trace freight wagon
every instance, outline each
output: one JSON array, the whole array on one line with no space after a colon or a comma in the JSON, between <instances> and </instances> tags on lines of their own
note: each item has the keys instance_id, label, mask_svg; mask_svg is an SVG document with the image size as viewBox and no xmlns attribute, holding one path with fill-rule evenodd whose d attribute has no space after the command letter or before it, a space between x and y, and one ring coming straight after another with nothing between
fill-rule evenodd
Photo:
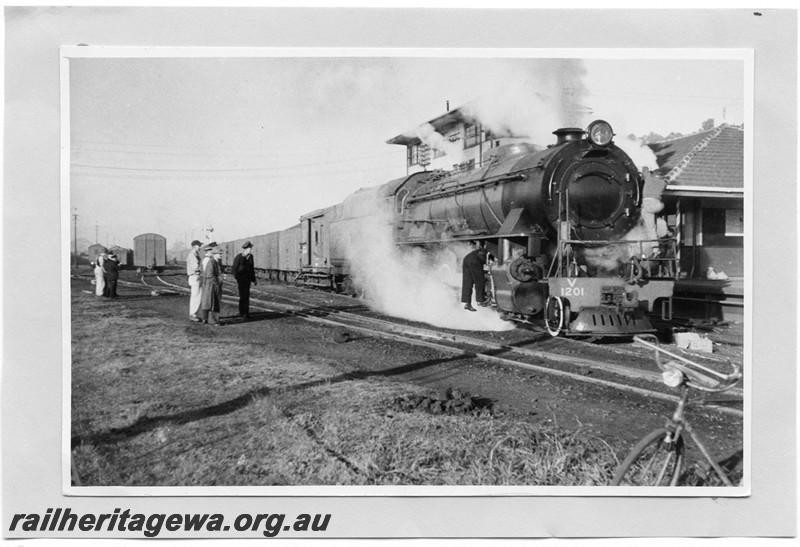
<instances>
[{"instance_id":1,"label":"freight wagon","mask_svg":"<svg viewBox=\"0 0 800 547\"><path fill-rule=\"evenodd\" d=\"M165 267L167 262L166 249L166 237L153 233L146 233L134 237L134 266L139 270L143 270L150 269L159 271Z\"/></svg>"},{"instance_id":2,"label":"freight wagon","mask_svg":"<svg viewBox=\"0 0 800 547\"><path fill-rule=\"evenodd\" d=\"M226 271L230 271L235 255L242 253L242 245L248 241L253 245L252 250L257 277L275 281L294 282L301 270L301 246L300 225L295 225L285 230L228 241L220 244L223 250L223 264Z\"/></svg>"}]
</instances>

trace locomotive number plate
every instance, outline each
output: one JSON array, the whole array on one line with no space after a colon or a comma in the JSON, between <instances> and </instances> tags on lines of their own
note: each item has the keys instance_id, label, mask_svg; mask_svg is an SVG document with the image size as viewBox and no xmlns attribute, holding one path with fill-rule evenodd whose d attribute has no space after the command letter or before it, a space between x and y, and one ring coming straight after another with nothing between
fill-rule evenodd
<instances>
[{"instance_id":1,"label":"locomotive number plate","mask_svg":"<svg viewBox=\"0 0 800 547\"><path fill-rule=\"evenodd\" d=\"M574 297L579 296L585 296L584 287L561 287L561 296L570 296Z\"/></svg>"}]
</instances>

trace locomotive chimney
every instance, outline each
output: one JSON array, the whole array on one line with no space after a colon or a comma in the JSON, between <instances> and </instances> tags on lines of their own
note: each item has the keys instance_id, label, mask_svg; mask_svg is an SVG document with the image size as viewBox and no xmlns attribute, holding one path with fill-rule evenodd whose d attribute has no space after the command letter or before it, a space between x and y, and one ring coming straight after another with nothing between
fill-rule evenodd
<instances>
[{"instance_id":1,"label":"locomotive chimney","mask_svg":"<svg viewBox=\"0 0 800 547\"><path fill-rule=\"evenodd\" d=\"M560 145L565 143L570 142L578 141L582 139L585 132L582 128L567 127L569 128L562 128L552 132L557 136L557 140L556 145Z\"/></svg>"},{"instance_id":2,"label":"locomotive chimney","mask_svg":"<svg viewBox=\"0 0 800 547\"><path fill-rule=\"evenodd\" d=\"M449 112L450 110L450 103L448 99L446 102L446 111Z\"/></svg>"}]
</instances>

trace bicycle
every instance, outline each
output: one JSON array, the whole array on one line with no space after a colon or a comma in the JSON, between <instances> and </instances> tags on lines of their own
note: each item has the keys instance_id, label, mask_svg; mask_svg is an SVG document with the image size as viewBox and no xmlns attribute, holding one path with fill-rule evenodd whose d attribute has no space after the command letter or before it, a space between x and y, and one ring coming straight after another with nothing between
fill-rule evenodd
<instances>
[{"instance_id":1,"label":"bicycle","mask_svg":"<svg viewBox=\"0 0 800 547\"><path fill-rule=\"evenodd\" d=\"M742 377L738 366L729 362L733 370L728 375L715 371L660 347L655 335L640 335L634 337L634 341L654 350L656 363L662 372L662 380L667 386L680 388L681 392L675 412L664 427L656 429L641 439L617 468L611 483L612 486L626 485L645 486L677 486L684 462L684 438L687 434L699 449L721 482L726 486L734 486L727 474L711 456L699 436L692 428L685 415L685 409L691 388L710 393L723 392L735 386ZM660 353L675 359L662 363Z\"/></svg>"}]
</instances>

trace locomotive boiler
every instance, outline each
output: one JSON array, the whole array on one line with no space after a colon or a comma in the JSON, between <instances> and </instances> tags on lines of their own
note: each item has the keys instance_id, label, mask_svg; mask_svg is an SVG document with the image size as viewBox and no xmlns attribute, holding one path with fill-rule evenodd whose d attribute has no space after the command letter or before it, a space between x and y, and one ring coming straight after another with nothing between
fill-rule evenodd
<instances>
[{"instance_id":1,"label":"locomotive boiler","mask_svg":"<svg viewBox=\"0 0 800 547\"><path fill-rule=\"evenodd\" d=\"M510 318L524 320L543 312L548 331L554 335L626 335L653 330L647 315L658 311L666 319L670 314L674 272L675 242L644 239L638 230L643 179L630 157L613 143L613 130L607 122L598 119L586 129L566 128L555 131L556 143L542 150L525 143L495 148L479 168L462 173L433 173L414 188L405 187L397 227L397 242L406 245L446 245L456 240L483 240L497 261L487 266L491 293L497 308Z\"/></svg>"}]
</instances>

